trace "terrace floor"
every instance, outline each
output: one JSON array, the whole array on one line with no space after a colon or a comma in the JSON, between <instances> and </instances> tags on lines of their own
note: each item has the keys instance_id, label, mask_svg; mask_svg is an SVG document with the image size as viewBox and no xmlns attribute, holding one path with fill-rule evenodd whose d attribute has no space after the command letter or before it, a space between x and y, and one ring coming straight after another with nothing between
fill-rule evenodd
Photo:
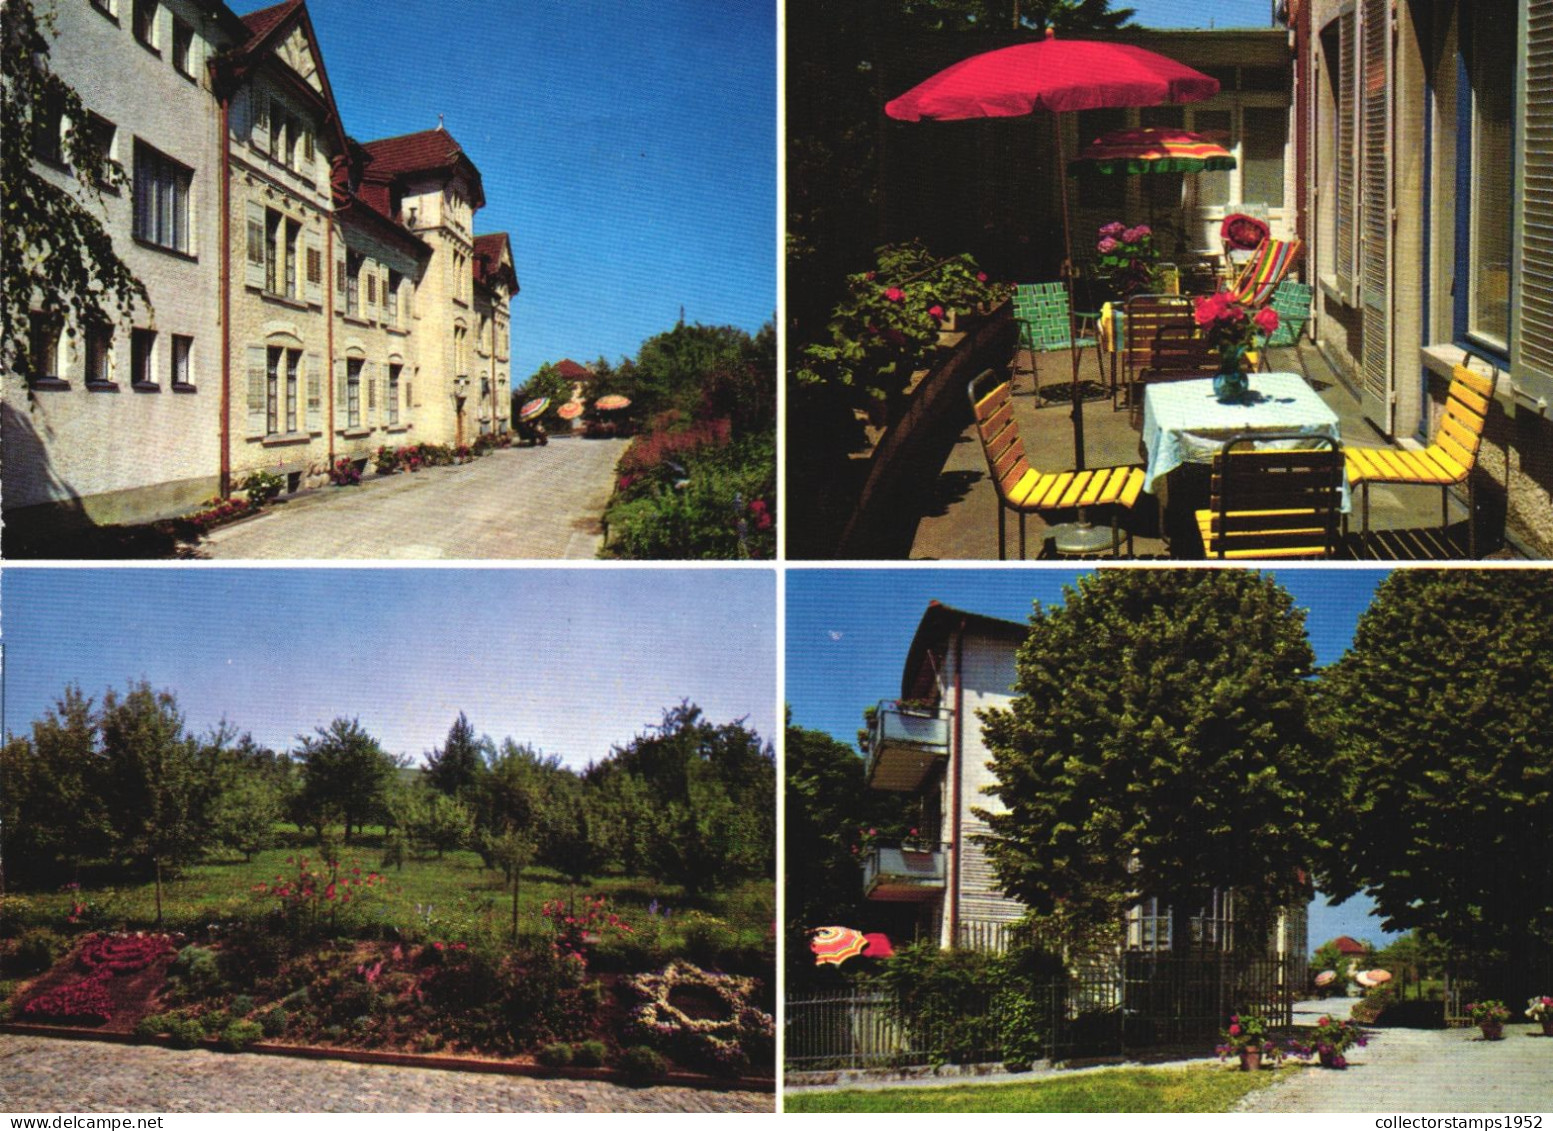
<instances>
[{"instance_id":1,"label":"terrace floor","mask_svg":"<svg viewBox=\"0 0 1553 1131\"><path fill-rule=\"evenodd\" d=\"M975 431L969 424L954 442L920 513L900 519L915 522L911 559L998 559L997 499ZM1439 492L1427 487L1375 485L1371 487L1371 539L1360 539L1361 499L1355 491L1350 529L1338 556L1348 560L1461 560L1467 557L1465 496L1452 499L1450 526L1441 538ZM1033 466L1060 471L1073 467L1073 428L1067 396L1071 383L1070 355L1063 351L1036 354L1041 395L1038 401L1023 353L1014 386L1015 417ZM1207 503L1206 467L1186 466L1169 475L1163 497L1171 521L1162 524L1161 499L1141 495L1130 524L1135 531L1134 552L1138 558L1201 558L1202 550L1195 531L1174 520ZM1301 373L1338 416L1345 446L1386 447L1386 439L1363 417L1358 399L1346 388L1315 347L1307 344L1272 350L1272 371ZM1087 467L1140 463L1145 459L1139 431L1132 426L1129 410L1114 411L1108 394L1084 403L1083 418ZM1027 557L1055 557L1047 525L1036 515L1026 516ZM1479 556L1512 557L1513 553L1482 533L1480 524ZM1095 353L1084 354L1080 374L1082 381L1103 383ZM1018 558L1018 516L1008 513L1007 555ZM1096 523L1109 523L1105 515L1096 515ZM1162 527L1170 526L1168 545Z\"/></svg>"}]
</instances>

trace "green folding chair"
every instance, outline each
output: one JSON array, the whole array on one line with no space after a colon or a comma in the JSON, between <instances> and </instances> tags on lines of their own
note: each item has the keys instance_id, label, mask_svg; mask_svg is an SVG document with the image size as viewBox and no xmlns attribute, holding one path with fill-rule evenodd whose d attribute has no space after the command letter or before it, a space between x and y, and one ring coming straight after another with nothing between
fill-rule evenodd
<instances>
[{"instance_id":1,"label":"green folding chair","mask_svg":"<svg viewBox=\"0 0 1553 1131\"><path fill-rule=\"evenodd\" d=\"M1259 343L1260 367L1263 371L1271 371L1269 347L1297 345L1309 318L1313 287L1291 280L1284 280L1275 290L1268 305L1279 314L1279 328Z\"/></svg>"},{"instance_id":2,"label":"green folding chair","mask_svg":"<svg viewBox=\"0 0 1553 1131\"><path fill-rule=\"evenodd\" d=\"M1072 342L1069 315L1069 299L1066 285L1061 282L1016 285L1013 312L1019 327L1019 345L1014 361L1014 375L1016 379L1019 371L1019 354L1028 350L1031 356L1030 370L1039 399L1039 371L1033 354L1073 348L1083 349L1094 347L1098 361L1101 356L1099 339L1095 329L1098 312L1076 311L1074 319L1080 334L1075 347Z\"/></svg>"}]
</instances>

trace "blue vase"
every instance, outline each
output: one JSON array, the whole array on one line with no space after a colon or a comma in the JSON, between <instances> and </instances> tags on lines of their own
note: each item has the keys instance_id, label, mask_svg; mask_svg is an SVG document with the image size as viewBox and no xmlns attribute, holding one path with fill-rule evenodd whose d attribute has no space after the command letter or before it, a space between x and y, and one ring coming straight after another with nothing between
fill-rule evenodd
<instances>
[{"instance_id":1,"label":"blue vase","mask_svg":"<svg viewBox=\"0 0 1553 1131\"><path fill-rule=\"evenodd\" d=\"M1247 391L1249 383L1247 374L1238 369L1219 372L1213 378L1213 388L1217 400L1222 403L1233 403L1241 399Z\"/></svg>"}]
</instances>

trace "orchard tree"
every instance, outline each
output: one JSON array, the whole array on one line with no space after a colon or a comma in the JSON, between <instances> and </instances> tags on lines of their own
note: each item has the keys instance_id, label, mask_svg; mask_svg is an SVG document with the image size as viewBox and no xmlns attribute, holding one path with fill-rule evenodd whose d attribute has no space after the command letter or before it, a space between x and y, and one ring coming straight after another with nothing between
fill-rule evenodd
<instances>
[{"instance_id":1,"label":"orchard tree","mask_svg":"<svg viewBox=\"0 0 1553 1131\"><path fill-rule=\"evenodd\" d=\"M4 836L4 859L12 878L35 884L55 879L56 868L77 869L82 861L108 855L112 837L107 805L106 766L99 747L96 715L92 702L77 685L69 685L43 717L33 723L30 736L10 736L0 754L0 815Z\"/></svg>"},{"instance_id":2,"label":"orchard tree","mask_svg":"<svg viewBox=\"0 0 1553 1131\"><path fill-rule=\"evenodd\" d=\"M1411 570L1393 572L1378 588L1345 656L1321 673L1318 706L1332 737L1352 819L1344 824L1331 859L1332 881L1322 887L1336 898L1364 890L1373 898L1388 930L1424 929L1459 956L1496 957L1510 977L1502 992L1544 992L1513 984L1528 974L1531 956L1553 950L1553 856L1547 848L1547 815L1553 812L1553 583L1543 571Z\"/></svg>"},{"instance_id":3,"label":"orchard tree","mask_svg":"<svg viewBox=\"0 0 1553 1131\"><path fill-rule=\"evenodd\" d=\"M300 746L295 756L301 767L301 788L296 802L301 824L313 825L321 840L329 824L342 823L347 842L353 828L359 831L368 819L381 810L388 788L404 761L384 752L376 739L360 727L358 719L335 718L327 728L315 728L315 736L297 736Z\"/></svg>"},{"instance_id":4,"label":"orchard tree","mask_svg":"<svg viewBox=\"0 0 1553 1131\"><path fill-rule=\"evenodd\" d=\"M0 263L3 267L4 300L0 304L0 369L34 375L29 348L31 312L37 311L56 325L128 322L138 304L149 309L149 293L121 259L96 212L104 211L103 193L128 191L127 178L120 163L111 160L94 134L88 113L76 91L48 66L54 36L52 10L39 15L32 0L7 0L0 26L0 206ZM80 195L57 186L37 170L38 160L69 167L71 179Z\"/></svg>"},{"instance_id":5,"label":"orchard tree","mask_svg":"<svg viewBox=\"0 0 1553 1131\"><path fill-rule=\"evenodd\" d=\"M1061 606L1037 607L1017 659L1016 695L1010 708L982 714L995 782L988 790L1004 809L981 813L991 830L982 840L1004 891L1041 915L1087 929L1115 923L1129 903L1154 895L1173 908L1172 939L1177 948L1189 945L1188 917L1217 888L1235 888L1244 941L1281 904L1310 897L1305 871L1324 844L1323 750L1306 717L1313 657L1301 611L1271 578L1242 570L1110 570L1083 577Z\"/></svg>"},{"instance_id":6,"label":"orchard tree","mask_svg":"<svg viewBox=\"0 0 1553 1131\"><path fill-rule=\"evenodd\" d=\"M460 712L450 729L444 746L427 754L423 772L428 785L449 797L458 797L474 789L484 766L481 744L464 713Z\"/></svg>"}]
</instances>

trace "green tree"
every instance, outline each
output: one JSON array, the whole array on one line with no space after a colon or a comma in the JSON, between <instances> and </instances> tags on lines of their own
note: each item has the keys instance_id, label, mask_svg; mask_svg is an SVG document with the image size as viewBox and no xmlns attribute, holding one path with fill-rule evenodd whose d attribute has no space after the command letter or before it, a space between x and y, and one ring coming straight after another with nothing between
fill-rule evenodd
<instances>
[{"instance_id":1,"label":"green tree","mask_svg":"<svg viewBox=\"0 0 1553 1131\"><path fill-rule=\"evenodd\" d=\"M1323 751L1307 720L1308 683L1313 661L1302 612L1271 578L1242 570L1122 570L1097 572L1067 591L1065 605L1036 609L1017 659L1016 697L1008 710L989 710L982 715L995 783L989 790L1006 809L983 814L991 831L983 840L1003 890L1041 915L1061 914L1075 924L1110 924L1142 894L1172 905L1175 946L1189 945L1188 917L1217 888L1235 888L1243 940L1254 942L1256 922L1284 903L1309 898L1304 870L1324 845Z\"/></svg>"},{"instance_id":2,"label":"green tree","mask_svg":"<svg viewBox=\"0 0 1553 1131\"><path fill-rule=\"evenodd\" d=\"M461 712L450 728L444 747L432 750L427 756L423 772L428 785L450 797L457 797L473 791L484 768L481 745L464 713Z\"/></svg>"},{"instance_id":3,"label":"green tree","mask_svg":"<svg viewBox=\"0 0 1553 1131\"><path fill-rule=\"evenodd\" d=\"M511 942L515 948L518 941L519 907L519 892L522 870L533 861L537 850L536 841L530 833L509 828L498 834L481 833L482 856L503 872L505 884L511 888Z\"/></svg>"},{"instance_id":4,"label":"green tree","mask_svg":"<svg viewBox=\"0 0 1553 1131\"><path fill-rule=\"evenodd\" d=\"M1352 818L1340 830L1324 890L1339 898L1361 890L1372 896L1388 930L1425 929L1461 957L1478 956L1495 964L1489 974L1499 992L1531 993L1535 988L1514 985L1529 973L1532 955L1553 948L1553 855L1547 851L1545 815L1553 811L1553 584L1540 571L1411 570L1394 572L1379 586L1344 656L1321 673L1317 700L1333 740Z\"/></svg>"},{"instance_id":5,"label":"green tree","mask_svg":"<svg viewBox=\"0 0 1553 1131\"><path fill-rule=\"evenodd\" d=\"M380 813L389 785L405 762L383 751L377 740L360 727L358 719L335 718L327 728L315 728L315 736L300 736L296 757L301 769L301 784L296 803L300 823L313 826L321 839L330 823L342 823L347 842L353 828L359 831L368 819Z\"/></svg>"},{"instance_id":6,"label":"green tree","mask_svg":"<svg viewBox=\"0 0 1553 1131\"><path fill-rule=\"evenodd\" d=\"M102 210L104 189L116 193L127 187L122 166L111 160L93 137L89 116L77 92L49 67L53 10L40 16L31 0L8 0L0 27L0 191L0 262L3 266L4 301L0 303L0 369L31 374L30 312L39 311L59 325L128 322L138 303L149 309L149 293L123 262L92 206ZM39 172L34 162L44 158L69 167L81 196L56 186Z\"/></svg>"},{"instance_id":7,"label":"green tree","mask_svg":"<svg viewBox=\"0 0 1553 1131\"><path fill-rule=\"evenodd\" d=\"M99 747L96 715L92 701L75 685L70 685L43 717L33 723L30 737L10 736L0 753L0 818L3 822L5 863L13 880L41 884L54 879L60 866L71 872L86 860L107 855L111 844L111 827L107 807L106 765Z\"/></svg>"},{"instance_id":8,"label":"green tree","mask_svg":"<svg viewBox=\"0 0 1553 1131\"><path fill-rule=\"evenodd\" d=\"M132 684L122 696L110 689L106 694L99 721L109 791L107 801L117 849L126 856L150 863L155 877L156 922L162 922L162 889L164 870L194 860L211 840L211 812L218 787L215 769L222 737L219 733L205 744L185 733L183 717L171 692L154 692L145 681Z\"/></svg>"}]
</instances>

